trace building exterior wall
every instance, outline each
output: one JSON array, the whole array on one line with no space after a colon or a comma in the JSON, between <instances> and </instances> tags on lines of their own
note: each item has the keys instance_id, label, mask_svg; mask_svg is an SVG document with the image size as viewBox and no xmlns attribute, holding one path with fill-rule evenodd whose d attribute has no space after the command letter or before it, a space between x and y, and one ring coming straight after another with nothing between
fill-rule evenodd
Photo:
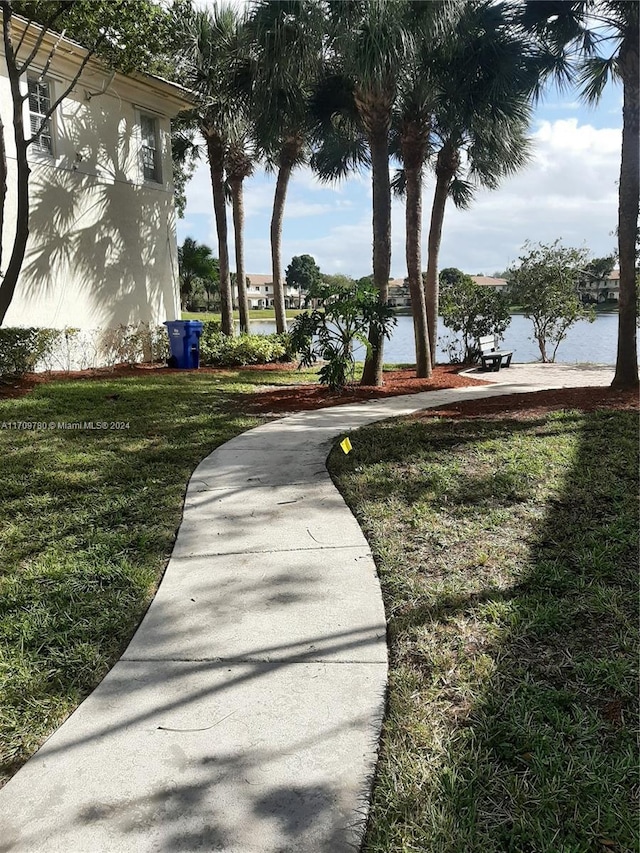
<instances>
[{"instance_id":1,"label":"building exterior wall","mask_svg":"<svg viewBox=\"0 0 640 853\"><path fill-rule=\"evenodd\" d=\"M53 118L53 150L51 154L30 147L30 237L15 296L3 325L90 328L112 327L143 322L155 325L180 316L170 140L170 116L177 113L181 105L140 75L132 78L112 74L90 64L71 94L60 104ZM15 185L16 166L9 84L3 56L0 60L0 106L7 147L8 184L3 245L3 267L7 264L12 245L16 208ZM141 156L140 113L153 117L157 129L159 180L144 179ZM65 89L80 61L71 48L54 61L46 78L50 86L52 101ZM28 99L24 117L29 120Z\"/></svg>"}]
</instances>

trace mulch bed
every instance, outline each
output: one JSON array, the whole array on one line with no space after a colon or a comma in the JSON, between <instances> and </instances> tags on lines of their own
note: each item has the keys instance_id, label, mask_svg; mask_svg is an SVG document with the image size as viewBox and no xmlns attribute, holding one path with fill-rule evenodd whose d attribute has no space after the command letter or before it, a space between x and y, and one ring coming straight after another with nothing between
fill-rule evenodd
<instances>
[{"instance_id":1,"label":"mulch bed","mask_svg":"<svg viewBox=\"0 0 640 853\"><path fill-rule=\"evenodd\" d=\"M331 391L327 388L319 385L281 386L265 387L255 394L247 395L245 409L250 414L279 414L296 411L309 410L413 393L451 388L486 385L486 382L459 375L459 371L464 368L456 365L438 365L429 379L416 379L414 370L408 369L385 371L383 376L384 382L383 387L352 385L347 386L342 394Z\"/></svg>"},{"instance_id":2,"label":"mulch bed","mask_svg":"<svg viewBox=\"0 0 640 853\"><path fill-rule=\"evenodd\" d=\"M247 413L279 415L289 412L308 410L400 395L442 389L485 385L484 381L460 375L463 365L438 365L429 379L416 379L412 369L385 371L383 387L349 385L341 395L322 386L307 384L281 386L269 384L269 376L277 371L294 369L295 364L265 364L233 369L265 373L265 385L256 392L246 395L243 408ZM572 408L588 411L600 409L639 409L638 395L635 391L623 392L604 387L583 387L558 389L477 400L469 400L438 409L431 409L415 417L511 417L517 419L531 418L562 408ZM0 381L0 399L24 396L40 384L52 381L68 381L127 378L145 376L152 372L178 374L185 372L160 365L134 365L122 364L111 367L78 371L28 374L18 379ZM202 367L199 372L215 375L225 375L231 372L223 369Z\"/></svg>"}]
</instances>

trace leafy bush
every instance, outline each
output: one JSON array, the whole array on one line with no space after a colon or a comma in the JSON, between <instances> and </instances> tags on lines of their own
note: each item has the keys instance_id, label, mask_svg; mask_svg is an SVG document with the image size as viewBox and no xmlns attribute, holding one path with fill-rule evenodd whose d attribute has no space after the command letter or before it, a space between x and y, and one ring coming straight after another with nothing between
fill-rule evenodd
<instances>
[{"instance_id":1,"label":"leafy bush","mask_svg":"<svg viewBox=\"0 0 640 853\"><path fill-rule=\"evenodd\" d=\"M165 362L169 354L169 342L164 326L154 327L144 323L122 326L116 328L83 330L70 327L63 329L35 328L0 328L0 376L18 376L35 369L67 371L120 363Z\"/></svg>"},{"instance_id":2,"label":"leafy bush","mask_svg":"<svg viewBox=\"0 0 640 853\"><path fill-rule=\"evenodd\" d=\"M440 315L448 328L461 335L461 340L445 340L445 346L451 363L471 363L479 361L480 355L478 342L480 337L494 333L501 336L511 321L509 310L509 297L490 288L477 285L471 277L454 268L443 269L440 275Z\"/></svg>"},{"instance_id":3,"label":"leafy bush","mask_svg":"<svg viewBox=\"0 0 640 853\"><path fill-rule=\"evenodd\" d=\"M124 363L134 364L142 362L146 363L163 362L167 360L170 351L168 337L164 326L153 327L146 323L140 323L136 325L123 325L113 328L107 329L102 332L101 348L101 362L110 365Z\"/></svg>"},{"instance_id":4,"label":"leafy bush","mask_svg":"<svg viewBox=\"0 0 640 853\"><path fill-rule=\"evenodd\" d=\"M0 376L19 376L34 369L36 363L50 355L62 334L62 330L34 328L0 328Z\"/></svg>"},{"instance_id":5,"label":"leafy bush","mask_svg":"<svg viewBox=\"0 0 640 853\"><path fill-rule=\"evenodd\" d=\"M359 341L368 351L370 346L366 335L370 328L375 327L382 336L390 337L391 328L396 322L393 310L389 305L380 303L377 292L366 280L351 282L347 286L325 283L310 290L310 295L323 301L325 307L323 311L316 310L310 313L297 315L291 333L292 347L301 355L300 365L308 367L316 363L319 358L325 361L319 372L319 381L333 390L341 391L348 381L353 381L355 369L354 346Z\"/></svg>"},{"instance_id":6,"label":"leafy bush","mask_svg":"<svg viewBox=\"0 0 640 853\"><path fill-rule=\"evenodd\" d=\"M252 364L262 364L280 361L286 361L291 359L291 344L288 334L256 335L243 334L237 337L228 337L220 332L207 329L203 329L203 333L200 339L200 360L202 364L213 366L234 366ZM204 323L206 326L215 324Z\"/></svg>"}]
</instances>

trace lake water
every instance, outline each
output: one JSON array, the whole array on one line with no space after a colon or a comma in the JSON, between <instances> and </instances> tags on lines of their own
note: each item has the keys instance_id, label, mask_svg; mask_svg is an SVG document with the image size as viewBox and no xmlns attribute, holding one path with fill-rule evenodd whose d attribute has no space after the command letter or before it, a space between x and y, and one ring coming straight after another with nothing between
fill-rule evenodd
<instances>
[{"instance_id":1,"label":"lake water","mask_svg":"<svg viewBox=\"0 0 640 853\"><path fill-rule=\"evenodd\" d=\"M617 343L618 313L598 314L594 322L580 321L570 328L565 339L559 346L556 361L560 363L581 363L588 362L611 365L615 364ZM513 361L522 363L539 361L540 356L537 344L531 340L533 333L532 321L519 314L514 314L504 336L502 347L514 351ZM385 342L384 358L386 363L415 363L415 355L412 317L399 315L391 339ZM438 328L439 349L437 357L440 362L448 362L448 354L441 346L447 338L455 338L455 334L446 328L440 318ZM252 333L267 334L275 331L275 322L258 320L250 322ZM355 356L360 360L364 360L364 350Z\"/></svg>"}]
</instances>

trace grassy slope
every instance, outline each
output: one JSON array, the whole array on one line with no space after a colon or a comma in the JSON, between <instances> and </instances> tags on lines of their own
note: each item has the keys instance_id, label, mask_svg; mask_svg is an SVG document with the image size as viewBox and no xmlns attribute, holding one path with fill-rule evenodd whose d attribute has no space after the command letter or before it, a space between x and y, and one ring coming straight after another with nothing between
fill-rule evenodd
<instances>
[{"instance_id":1,"label":"grassy slope","mask_svg":"<svg viewBox=\"0 0 640 853\"><path fill-rule=\"evenodd\" d=\"M126 379L44 383L23 399L0 401L0 422L58 422L97 421L129 423L128 430L0 430L0 454L3 460L3 499L0 508L0 777L15 770L96 684L122 652L146 608L163 571L180 520L185 486L195 465L221 443L257 423L259 419L243 416L240 395L265 382L265 374L229 370L217 373L189 373ZM270 372L269 383L300 382L300 373Z\"/></svg>"},{"instance_id":2,"label":"grassy slope","mask_svg":"<svg viewBox=\"0 0 640 853\"><path fill-rule=\"evenodd\" d=\"M388 617L391 661L388 712L364 853L445 853L633 851L638 849L636 724L637 720L637 416L632 413L602 412L595 414L563 413L526 422L507 420L411 420L370 427L351 436L354 453L333 455L331 464L341 489L367 534L378 563Z\"/></svg>"}]
</instances>

